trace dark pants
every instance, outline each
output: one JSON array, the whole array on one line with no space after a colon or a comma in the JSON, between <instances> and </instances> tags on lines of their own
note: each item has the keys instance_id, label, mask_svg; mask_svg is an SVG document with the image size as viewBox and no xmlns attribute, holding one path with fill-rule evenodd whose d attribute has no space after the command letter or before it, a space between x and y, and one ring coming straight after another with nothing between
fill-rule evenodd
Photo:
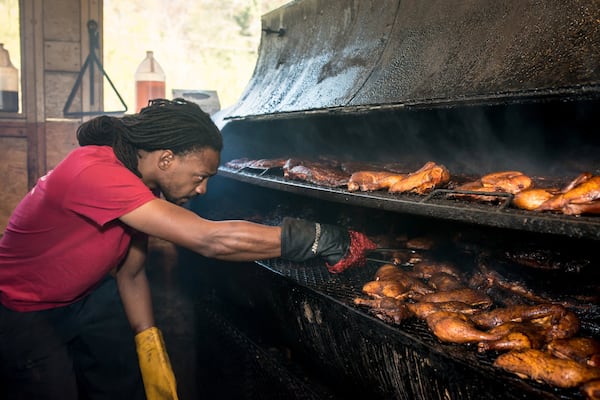
<instances>
[{"instance_id":1,"label":"dark pants","mask_svg":"<svg viewBox=\"0 0 600 400\"><path fill-rule=\"evenodd\" d=\"M114 279L109 277L92 293L74 304L50 310L31 312L16 312L0 306L0 399L25 399L29 400L46 399L72 400L79 399L123 399L130 400L145 399L133 334L126 318Z\"/></svg>"}]
</instances>

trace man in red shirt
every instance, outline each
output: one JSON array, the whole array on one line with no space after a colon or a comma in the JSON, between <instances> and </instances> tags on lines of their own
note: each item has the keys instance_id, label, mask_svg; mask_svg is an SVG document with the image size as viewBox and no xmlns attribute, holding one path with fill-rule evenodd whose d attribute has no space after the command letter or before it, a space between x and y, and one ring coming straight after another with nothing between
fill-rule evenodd
<instances>
[{"instance_id":1,"label":"man in red shirt","mask_svg":"<svg viewBox=\"0 0 600 400\"><path fill-rule=\"evenodd\" d=\"M155 325L148 283L144 268L148 235L155 236L209 257L228 261L249 261L279 257L294 261L322 256L332 272L337 273L360 260L375 245L362 234L339 227L286 217L281 226L269 226L243 221L210 221L181 206L194 197L206 193L208 179L217 173L222 147L221 134L210 118L196 104L177 99L172 101L156 100L136 114L119 118L104 116L86 122L78 129L77 136L80 145L52 170L42 177L15 209L0 243L0 398L21 399L70 399L85 398L128 399L177 399L176 385L160 331ZM136 336L127 333L131 328Z\"/></svg>"}]
</instances>

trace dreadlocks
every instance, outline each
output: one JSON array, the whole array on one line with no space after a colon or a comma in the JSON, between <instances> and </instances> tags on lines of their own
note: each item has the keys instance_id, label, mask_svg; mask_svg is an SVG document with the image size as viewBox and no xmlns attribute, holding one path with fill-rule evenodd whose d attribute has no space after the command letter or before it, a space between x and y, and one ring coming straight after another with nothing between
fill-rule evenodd
<instances>
[{"instance_id":1,"label":"dreadlocks","mask_svg":"<svg viewBox=\"0 0 600 400\"><path fill-rule=\"evenodd\" d=\"M159 99L151 100L148 106L142 109L138 114L128 115L120 118L105 116L98 117L84 123L77 129L77 138L80 146L93 145L104 145L111 146L118 159L130 170L141 177L137 168L138 158L137 150L142 150L150 152L155 150L168 149L179 155L207 148L220 152L223 146L221 133L208 115L196 104L177 97L173 100Z\"/></svg>"}]
</instances>

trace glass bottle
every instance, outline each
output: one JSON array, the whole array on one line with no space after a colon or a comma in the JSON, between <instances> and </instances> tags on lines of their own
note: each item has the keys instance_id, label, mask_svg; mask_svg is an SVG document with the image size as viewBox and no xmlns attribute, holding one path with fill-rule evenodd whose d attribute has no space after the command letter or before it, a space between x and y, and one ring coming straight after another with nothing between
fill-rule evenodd
<instances>
[{"instance_id":1,"label":"glass bottle","mask_svg":"<svg viewBox=\"0 0 600 400\"><path fill-rule=\"evenodd\" d=\"M148 105L148 100L159 98L165 98L165 74L162 68L155 58L154 59L153 51L146 51L146 57L139 65L135 73L136 91L136 113Z\"/></svg>"},{"instance_id":2,"label":"glass bottle","mask_svg":"<svg viewBox=\"0 0 600 400\"><path fill-rule=\"evenodd\" d=\"M8 51L4 47L3 43L0 43L0 112L18 112L19 105L18 92L19 77L17 68L12 65Z\"/></svg>"}]
</instances>

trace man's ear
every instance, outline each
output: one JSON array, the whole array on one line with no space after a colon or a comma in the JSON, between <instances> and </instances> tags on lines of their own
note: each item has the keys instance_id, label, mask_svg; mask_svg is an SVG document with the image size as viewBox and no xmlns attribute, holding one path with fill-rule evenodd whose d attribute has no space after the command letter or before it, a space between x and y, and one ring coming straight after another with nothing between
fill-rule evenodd
<instances>
[{"instance_id":1,"label":"man's ear","mask_svg":"<svg viewBox=\"0 0 600 400\"><path fill-rule=\"evenodd\" d=\"M172 151L170 150L165 150L159 155L158 165L161 170L165 170L168 169L171 163L174 159L174 155Z\"/></svg>"}]
</instances>

